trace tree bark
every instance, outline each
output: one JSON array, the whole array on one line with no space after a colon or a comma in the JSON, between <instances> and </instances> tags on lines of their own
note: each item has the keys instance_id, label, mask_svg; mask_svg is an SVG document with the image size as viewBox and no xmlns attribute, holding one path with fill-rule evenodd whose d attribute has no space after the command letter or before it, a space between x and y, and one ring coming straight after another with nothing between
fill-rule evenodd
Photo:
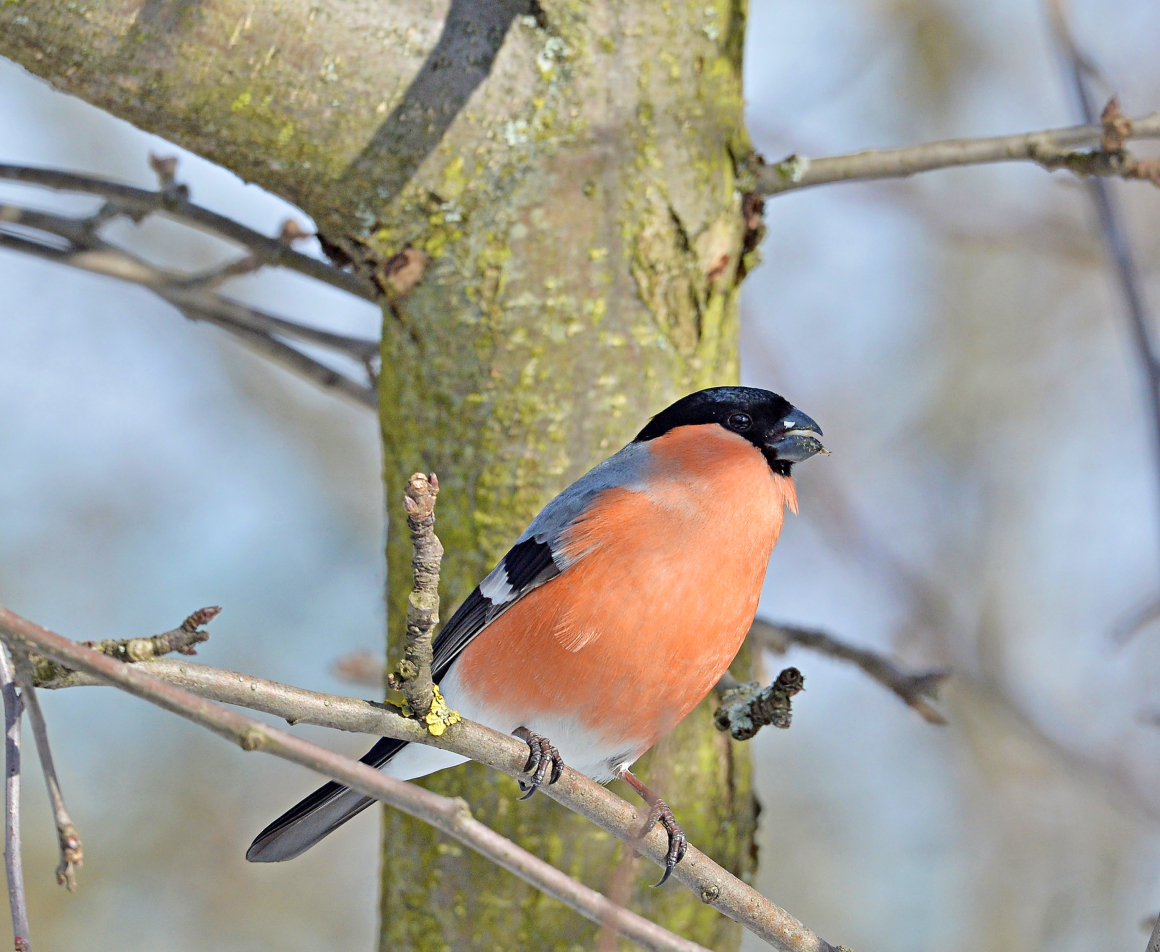
<instances>
[{"instance_id":1,"label":"tree bark","mask_svg":"<svg viewBox=\"0 0 1160 952\"><path fill-rule=\"evenodd\" d=\"M212 160L296 203L314 218L330 255L375 278L386 294L380 391L386 497L390 518L388 557L391 654L400 651L410 576L408 538L400 504L405 480L413 471L436 472L442 484L437 529L445 545L442 604L454 608L552 495L626 442L649 416L685 392L738 378L738 285L752 240L742 209L748 143L742 116L741 64L745 0L640 3L567 0L398 0L389 4L167 0L76 3L28 0L0 6L0 51L56 85ZM569 949L593 946L596 932L575 915L416 822L386 811L382 875L382 949ZM694 843L739 875L752 872L754 815L747 750L716 731L704 704L641 767L648 782L663 792ZM429 778L430 788L466 797L480 819L598 889L611 888L620 853L609 836L540 796L522 804L512 780L471 764ZM706 946L736 949L738 928L678 888L633 891L634 908Z\"/></svg>"}]
</instances>

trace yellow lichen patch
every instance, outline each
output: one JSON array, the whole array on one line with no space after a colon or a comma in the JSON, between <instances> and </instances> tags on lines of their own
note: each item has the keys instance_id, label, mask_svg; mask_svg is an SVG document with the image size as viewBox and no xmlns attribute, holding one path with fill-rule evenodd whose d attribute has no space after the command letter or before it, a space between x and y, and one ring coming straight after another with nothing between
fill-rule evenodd
<instances>
[{"instance_id":1,"label":"yellow lichen patch","mask_svg":"<svg viewBox=\"0 0 1160 952\"><path fill-rule=\"evenodd\" d=\"M466 187L467 180L464 174L464 158L460 155L448 163L443 170L443 176L442 195L447 199L454 199L460 196Z\"/></svg>"},{"instance_id":2,"label":"yellow lichen patch","mask_svg":"<svg viewBox=\"0 0 1160 952\"><path fill-rule=\"evenodd\" d=\"M441 736L448 726L461 722L461 715L456 711L450 709L447 705L438 686L434 686L432 703L431 708L425 718L428 732L434 736Z\"/></svg>"}]
</instances>

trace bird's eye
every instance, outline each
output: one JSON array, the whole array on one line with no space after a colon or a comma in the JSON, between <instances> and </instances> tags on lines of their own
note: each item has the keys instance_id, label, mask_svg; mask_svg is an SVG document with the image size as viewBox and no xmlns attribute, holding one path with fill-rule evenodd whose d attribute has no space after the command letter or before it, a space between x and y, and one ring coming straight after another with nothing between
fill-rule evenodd
<instances>
[{"instance_id":1,"label":"bird's eye","mask_svg":"<svg viewBox=\"0 0 1160 952\"><path fill-rule=\"evenodd\" d=\"M743 432L749 429L752 424L752 419L748 414L741 412L735 412L728 417L727 424L729 428L737 432Z\"/></svg>"}]
</instances>

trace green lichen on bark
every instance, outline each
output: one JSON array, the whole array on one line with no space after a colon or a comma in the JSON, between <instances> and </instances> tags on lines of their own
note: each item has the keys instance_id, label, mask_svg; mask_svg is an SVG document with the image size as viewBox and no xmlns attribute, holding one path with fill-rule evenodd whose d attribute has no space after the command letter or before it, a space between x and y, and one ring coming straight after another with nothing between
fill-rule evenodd
<instances>
[{"instance_id":1,"label":"green lichen on bark","mask_svg":"<svg viewBox=\"0 0 1160 952\"><path fill-rule=\"evenodd\" d=\"M245 0L191 3L25 1L0 7L0 51L71 92L212 159L297 203L316 220L323 238L371 276L408 244L429 256L421 282L385 310L380 388L384 483L390 516L388 609L394 661L401 646L411 559L399 502L409 473L435 471L441 480L442 604L454 609L551 496L626 442L650 415L691 389L738 380L738 263L745 233L738 178L749 150L742 117L741 64L746 4L736 1L548 0L505 22L494 63L442 130L439 106L413 101L412 88L440 37L448 5L432 1L253 4ZM591 949L596 931L572 913L423 825L387 810L383 836L381 949ZM711 703L702 705L640 769L667 797L694 844L737 873L751 873L753 817L748 754L713 729ZM605 887L621 849L609 835L540 796L519 804L514 780L467 764L423 781L435 790L468 798L477 817L596 888ZM713 949L736 949L740 930L674 883L660 890L634 889L632 906ZM397 125L398 140L379 141Z\"/></svg>"}]
</instances>

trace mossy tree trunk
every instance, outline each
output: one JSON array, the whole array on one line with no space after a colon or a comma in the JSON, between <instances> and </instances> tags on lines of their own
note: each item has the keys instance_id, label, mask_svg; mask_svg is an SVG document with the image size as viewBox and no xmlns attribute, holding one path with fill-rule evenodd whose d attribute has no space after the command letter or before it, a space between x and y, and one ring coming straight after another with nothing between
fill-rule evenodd
<instances>
[{"instance_id":1,"label":"mossy tree trunk","mask_svg":"<svg viewBox=\"0 0 1160 952\"><path fill-rule=\"evenodd\" d=\"M409 579L407 537L398 506L404 481L413 470L436 471L442 482L438 528L445 544L444 605L453 609L552 495L629 439L648 416L685 392L738 377L738 288L747 241L741 168L750 150L742 118L741 59L746 12L743 0L626 2L476 0L257 4L246 0L129 0L78 5L57 0L0 5L0 51L61 87L217 162L298 204L315 219L326 247L391 288L385 264L408 245L428 255L421 282L384 308L381 408L386 496L391 520L388 546L390 631L399 639ZM381 949L591 949L596 931L570 912L419 824L387 810L384 833ZM642 768L666 795L694 844L742 875L751 871L754 815L747 752L715 732L704 704ZM597 888L615 888L622 850L606 834L542 797L517 804L515 782L473 764L427 780L433 788L465 795L481 819ZM640 869L630 902L648 916L715 949L737 948L738 929L676 885L653 891L636 887L655 870Z\"/></svg>"}]
</instances>

